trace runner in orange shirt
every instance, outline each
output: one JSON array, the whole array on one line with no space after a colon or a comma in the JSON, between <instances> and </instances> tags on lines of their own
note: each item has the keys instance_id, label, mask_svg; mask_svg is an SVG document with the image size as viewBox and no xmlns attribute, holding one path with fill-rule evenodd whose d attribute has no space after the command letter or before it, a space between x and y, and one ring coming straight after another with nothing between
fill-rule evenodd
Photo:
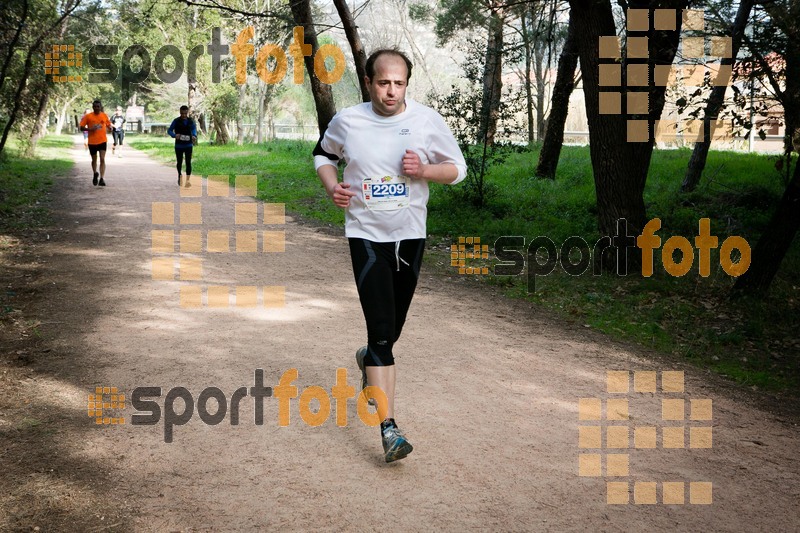
<instances>
[{"instance_id":1,"label":"runner in orange shirt","mask_svg":"<svg viewBox=\"0 0 800 533\"><path fill-rule=\"evenodd\" d=\"M105 155L107 148L107 137L106 133L111 127L110 121L106 114L102 111L102 105L100 100L95 100L92 105L93 113L85 114L80 123L80 128L84 131L88 131L88 145L92 161L93 179L92 181L93 185L105 186L104 176L105 168ZM100 160L99 173L97 170L97 156L98 152L100 156Z\"/></svg>"}]
</instances>

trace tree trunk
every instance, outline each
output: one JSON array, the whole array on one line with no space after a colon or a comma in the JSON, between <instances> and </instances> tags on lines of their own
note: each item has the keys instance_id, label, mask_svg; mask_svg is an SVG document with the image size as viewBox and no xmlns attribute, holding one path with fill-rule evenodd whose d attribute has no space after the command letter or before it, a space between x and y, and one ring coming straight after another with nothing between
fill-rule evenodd
<instances>
[{"instance_id":1,"label":"tree trunk","mask_svg":"<svg viewBox=\"0 0 800 533\"><path fill-rule=\"evenodd\" d=\"M265 87L260 84L258 94L256 128L256 142L261 145L264 141L264 123L263 125L264 117L265 95Z\"/></svg>"},{"instance_id":2,"label":"tree trunk","mask_svg":"<svg viewBox=\"0 0 800 533\"><path fill-rule=\"evenodd\" d=\"M627 221L629 235L639 234L647 220L643 193L654 145L652 131L655 119L660 118L664 103L665 87L653 84L653 65L671 65L677 50L682 22L681 11L687 6L687 0L665 0L652 7L673 9L676 14L676 31L640 32L628 31L628 37L649 37L647 58L640 59L626 58L621 65L621 71L625 73L627 64L647 64L649 89L648 114L627 114L626 93L643 92L639 87L628 86L627 76L622 76L620 89L605 87L603 92L613 92L620 95L621 106L619 112L600 114L599 64L618 64L618 60L599 57L600 36L617 37L610 1L596 0L570 0L571 16L574 23L581 68L590 137L590 152L596 192L600 235L616 235L619 218ZM640 258L627 253L625 269L639 264ZM629 1L630 7L647 8L650 3L642 1ZM603 261L607 267L614 267L613 257L605 257ZM652 8L649 20L653 20ZM632 135L628 137L628 126ZM628 119L637 120L629 123Z\"/></svg>"},{"instance_id":3,"label":"tree trunk","mask_svg":"<svg viewBox=\"0 0 800 533\"><path fill-rule=\"evenodd\" d=\"M779 267L800 227L800 162L795 166L793 175L770 221L758 241L751 255L752 261L748 270L738 278L734 286L734 292L761 295L765 295ZM783 104L787 127L787 132L791 135L800 123L800 28L790 26L791 22L786 20L788 24L782 28L786 34L788 44L786 57L786 89L783 93ZM794 148L800 152L800 145Z\"/></svg>"},{"instance_id":4,"label":"tree trunk","mask_svg":"<svg viewBox=\"0 0 800 533\"><path fill-rule=\"evenodd\" d=\"M367 58L358 32L358 28L352 16L352 14L345 0L333 0L335 6L341 20L354 60L358 80L363 102L370 102L370 97L365 80L366 73L365 66Z\"/></svg>"},{"instance_id":5,"label":"tree trunk","mask_svg":"<svg viewBox=\"0 0 800 533\"><path fill-rule=\"evenodd\" d=\"M569 108L569 101L575 85L574 78L578 60L578 54L574 24L570 16L567 37L559 59L557 75L551 99L551 107L538 164L535 173L538 177L554 179L563 143L565 124Z\"/></svg>"},{"instance_id":6,"label":"tree trunk","mask_svg":"<svg viewBox=\"0 0 800 533\"><path fill-rule=\"evenodd\" d=\"M227 145L229 141L229 135L228 131L227 126L224 119L220 118L218 114L219 113L211 112L212 117L212 121L216 134L214 144L221 145Z\"/></svg>"},{"instance_id":7,"label":"tree trunk","mask_svg":"<svg viewBox=\"0 0 800 533\"><path fill-rule=\"evenodd\" d=\"M525 71L524 76L526 99L527 125L527 140L529 147L534 141L535 137L534 133L535 129L533 111L533 99L531 85L532 54L530 34L529 32L527 12L523 10L520 17L521 34L523 42L525 65Z\"/></svg>"},{"instance_id":8,"label":"tree trunk","mask_svg":"<svg viewBox=\"0 0 800 533\"><path fill-rule=\"evenodd\" d=\"M331 86L321 82L314 73L314 56L319 49L319 45L316 31L314 27L311 10L310 0L290 0L290 6L295 23L304 28L305 40L310 42L312 49L312 53L304 58L305 65L309 76L312 92L314 99L320 136L324 135L329 123L336 113Z\"/></svg>"},{"instance_id":9,"label":"tree trunk","mask_svg":"<svg viewBox=\"0 0 800 533\"><path fill-rule=\"evenodd\" d=\"M0 69L0 89L1 91L5 81L6 75L13 58L21 32L25 26L29 11L29 4L28 0L22 0L22 12L18 23L17 24L13 38L7 45L8 47L8 51L2 65L2 69Z\"/></svg>"},{"instance_id":10,"label":"tree trunk","mask_svg":"<svg viewBox=\"0 0 800 533\"><path fill-rule=\"evenodd\" d=\"M9 114L0 142L0 154L2 153L6 144L12 128L17 119L17 115L21 106L21 97L31 73L32 63L32 57L35 50L41 42L37 42L37 45L28 49L23 69L14 98L14 105Z\"/></svg>"},{"instance_id":11,"label":"tree trunk","mask_svg":"<svg viewBox=\"0 0 800 533\"><path fill-rule=\"evenodd\" d=\"M690 192L696 188L701 178L706 162L711 142L710 128L713 121L716 121L723 104L725 93L728 87L727 83L723 85L715 86L712 90L708 100L704 116L703 128L704 133L703 141L695 144L681 188L681 192ZM754 0L741 0L731 31L732 41L732 56L721 60L722 65L733 65L734 61L738 54L749 17L754 4Z\"/></svg>"},{"instance_id":12,"label":"tree trunk","mask_svg":"<svg viewBox=\"0 0 800 533\"><path fill-rule=\"evenodd\" d=\"M49 115L48 106L50 98L49 85L46 80L44 84L46 88L40 96L39 103L34 121L24 154L25 157L33 157L37 145L39 140L46 135L47 129L47 120Z\"/></svg>"},{"instance_id":13,"label":"tree trunk","mask_svg":"<svg viewBox=\"0 0 800 533\"><path fill-rule=\"evenodd\" d=\"M481 117L477 141L482 144L493 145L495 141L502 88L502 54L504 43L503 33L504 27L504 17L497 11L492 11L489 21L489 34L487 42L486 58L483 77L483 91L481 107Z\"/></svg>"},{"instance_id":14,"label":"tree trunk","mask_svg":"<svg viewBox=\"0 0 800 533\"><path fill-rule=\"evenodd\" d=\"M734 293L760 295L765 295L778 270L780 265L800 227L800 164L795 165L793 176L773 216L751 254L752 261L749 268L743 275L739 277L734 285Z\"/></svg>"},{"instance_id":15,"label":"tree trunk","mask_svg":"<svg viewBox=\"0 0 800 533\"><path fill-rule=\"evenodd\" d=\"M239 85L238 96L238 107L236 117L237 141L237 145L243 145L245 136L244 117L244 106L246 90L246 84Z\"/></svg>"},{"instance_id":16,"label":"tree trunk","mask_svg":"<svg viewBox=\"0 0 800 533\"><path fill-rule=\"evenodd\" d=\"M534 65L537 91L536 98L536 133L537 139L543 139L545 128L545 111L546 75L544 64L544 55L545 49L541 40L537 38L534 54Z\"/></svg>"}]
</instances>

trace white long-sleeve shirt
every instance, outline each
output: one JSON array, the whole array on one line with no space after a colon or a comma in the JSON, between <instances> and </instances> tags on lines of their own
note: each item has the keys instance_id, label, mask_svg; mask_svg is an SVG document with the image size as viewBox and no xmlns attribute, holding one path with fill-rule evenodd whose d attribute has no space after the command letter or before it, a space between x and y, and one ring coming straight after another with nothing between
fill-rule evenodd
<instances>
[{"instance_id":1,"label":"white long-sleeve shirt","mask_svg":"<svg viewBox=\"0 0 800 533\"><path fill-rule=\"evenodd\" d=\"M427 202L429 197L428 180L402 177L402 160L407 148L416 152L423 164L451 163L457 167L458 175L452 185L461 181L466 177L466 162L450 130L440 115L432 109L407 98L405 111L388 118L374 113L371 103L364 103L342 110L332 119L321 142L322 150L347 161L342 181L351 185L350 190L356 193L345 212L345 232L347 237L362 238L377 242L389 242L426 237ZM336 163L324 155L315 155L315 168Z\"/></svg>"}]
</instances>

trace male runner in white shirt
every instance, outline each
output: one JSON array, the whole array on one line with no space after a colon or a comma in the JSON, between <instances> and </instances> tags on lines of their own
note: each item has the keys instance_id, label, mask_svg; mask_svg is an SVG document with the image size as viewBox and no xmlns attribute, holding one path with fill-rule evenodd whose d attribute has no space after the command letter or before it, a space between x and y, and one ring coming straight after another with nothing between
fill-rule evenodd
<instances>
[{"instance_id":1,"label":"male runner in white shirt","mask_svg":"<svg viewBox=\"0 0 800 533\"><path fill-rule=\"evenodd\" d=\"M368 344L357 351L356 358L362 373L362 389L368 384L381 388L389 404L381 428L385 460L391 462L404 457L414 449L394 422L394 404L396 373L392 348L399 337L415 290L425 244L428 191L428 182L456 184L466 177L466 164L456 141L441 116L434 110L404 97L413 65L403 52L384 49L372 53L366 62L366 79L371 101L342 110L333 119L314 151L317 172L329 196L336 205L345 209L346 231L350 246L354 275L367 325ZM337 161L342 158L347 162L342 182L338 181Z\"/></svg>"}]
</instances>

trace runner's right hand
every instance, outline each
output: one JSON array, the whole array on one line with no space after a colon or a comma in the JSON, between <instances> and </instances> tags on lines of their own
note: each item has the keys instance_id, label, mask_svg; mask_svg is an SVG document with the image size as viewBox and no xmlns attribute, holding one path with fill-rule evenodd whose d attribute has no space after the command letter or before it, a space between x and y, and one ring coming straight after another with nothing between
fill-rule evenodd
<instances>
[{"instance_id":1,"label":"runner's right hand","mask_svg":"<svg viewBox=\"0 0 800 533\"><path fill-rule=\"evenodd\" d=\"M357 195L355 192L348 190L351 185L347 183L338 182L333 189L331 197L335 205L342 208L349 208L350 198Z\"/></svg>"}]
</instances>

